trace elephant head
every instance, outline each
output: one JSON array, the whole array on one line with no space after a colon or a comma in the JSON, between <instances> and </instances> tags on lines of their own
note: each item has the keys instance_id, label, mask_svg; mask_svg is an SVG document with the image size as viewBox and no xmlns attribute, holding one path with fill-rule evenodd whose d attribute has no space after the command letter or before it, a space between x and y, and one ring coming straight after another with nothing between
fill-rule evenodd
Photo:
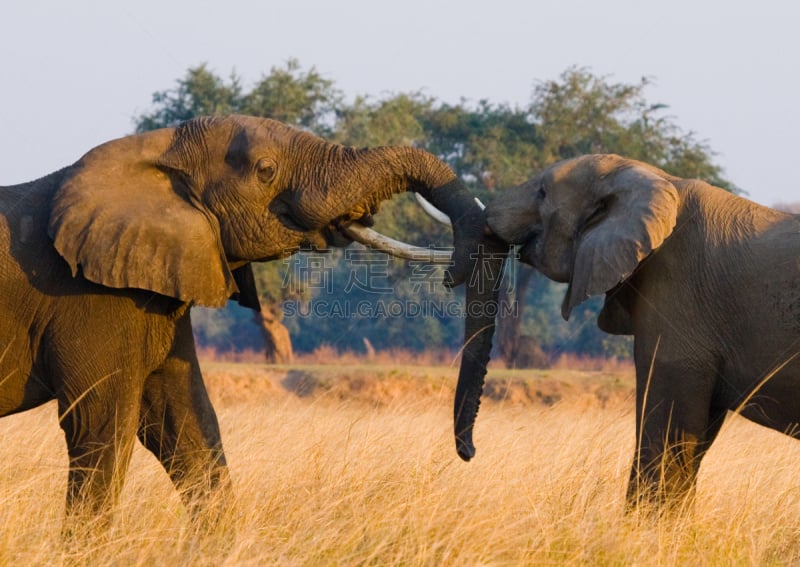
<instances>
[{"instance_id":1,"label":"elephant head","mask_svg":"<svg viewBox=\"0 0 800 567\"><path fill-rule=\"evenodd\" d=\"M567 320L573 308L588 298L608 291L631 275L641 261L664 242L675 226L678 212L678 194L667 174L649 165L609 154L583 156L554 164L522 185L505 191L502 198L491 204L487 212L487 223L495 234L512 244L522 244L519 254L520 260L533 266L554 281L570 283L562 306L562 315Z\"/></svg>"},{"instance_id":2,"label":"elephant head","mask_svg":"<svg viewBox=\"0 0 800 567\"><path fill-rule=\"evenodd\" d=\"M194 119L179 126L115 140L93 149L65 173L64 181L54 193L48 233L75 275L79 271L88 279L107 287L147 289L194 304L220 306L233 296L248 307L258 307L249 262L276 259L303 249L347 244L357 232L348 230L351 225L368 222L381 201L406 190L417 191L452 220L455 250L445 281L450 286L468 282L466 333L456 404L456 431L460 456L468 459L474 451L469 437L489 357L495 310L485 307L496 298L496 281L508 246L484 232L485 214L452 170L429 153L410 147L387 147L356 149L333 144L275 121L245 116Z\"/></svg>"}]
</instances>

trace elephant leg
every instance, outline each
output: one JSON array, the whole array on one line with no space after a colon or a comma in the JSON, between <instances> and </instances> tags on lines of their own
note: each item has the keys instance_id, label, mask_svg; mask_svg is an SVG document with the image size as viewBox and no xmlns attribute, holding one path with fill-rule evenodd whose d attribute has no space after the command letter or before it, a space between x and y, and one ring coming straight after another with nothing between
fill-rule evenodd
<instances>
[{"instance_id":1,"label":"elephant leg","mask_svg":"<svg viewBox=\"0 0 800 567\"><path fill-rule=\"evenodd\" d=\"M141 388L136 386L136 380L116 374L110 374L83 388L78 388L70 392L61 392L58 397L59 411L59 420L67 442L69 457L69 467L67 501L67 522L65 529L70 530L75 518L99 517L107 521L120 493L136 436Z\"/></svg>"},{"instance_id":2,"label":"elephant leg","mask_svg":"<svg viewBox=\"0 0 800 567\"><path fill-rule=\"evenodd\" d=\"M674 508L693 499L698 470L702 459L719 431L725 416L725 407L717 407L713 401L714 371L690 366L684 361L657 360L651 365L650 359L642 362L637 355L636 449L626 498L631 508L643 503Z\"/></svg>"},{"instance_id":3,"label":"elephant leg","mask_svg":"<svg viewBox=\"0 0 800 567\"><path fill-rule=\"evenodd\" d=\"M183 502L194 518L213 523L231 500L231 486L216 415L207 394L196 356L188 316L180 326L176 349L163 365L149 376L145 382L138 431L138 436L143 445L158 458L181 495Z\"/></svg>"}]
</instances>

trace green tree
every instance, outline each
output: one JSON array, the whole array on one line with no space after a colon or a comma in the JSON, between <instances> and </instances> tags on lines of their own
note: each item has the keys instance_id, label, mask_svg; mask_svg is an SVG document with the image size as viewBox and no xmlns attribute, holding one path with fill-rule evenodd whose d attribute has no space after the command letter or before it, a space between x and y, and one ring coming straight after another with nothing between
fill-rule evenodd
<instances>
[{"instance_id":1,"label":"green tree","mask_svg":"<svg viewBox=\"0 0 800 567\"><path fill-rule=\"evenodd\" d=\"M556 80L539 82L534 90L530 111L532 121L543 135L541 161L537 169L559 160L589 153L615 153L650 163L681 177L700 178L724 188L733 188L721 175L721 168L713 162L713 153L706 143L697 141L692 132L684 133L671 116L662 114L669 107L665 104L649 102L643 93L652 82L646 77L634 84L612 83L607 78L596 76L584 68L570 67Z\"/></svg>"},{"instance_id":2,"label":"green tree","mask_svg":"<svg viewBox=\"0 0 800 567\"><path fill-rule=\"evenodd\" d=\"M424 123L429 136L428 150L444 158L464 179L471 182L476 189L488 193L520 183L529 177L540 161L541 136L527 109L514 108L507 105L493 105L482 99L474 109L464 105L452 106L445 105L432 109L424 118Z\"/></svg>"},{"instance_id":3,"label":"green tree","mask_svg":"<svg viewBox=\"0 0 800 567\"><path fill-rule=\"evenodd\" d=\"M269 74L263 77L242 100L241 112L256 116L267 117L312 131L322 136L329 136L334 132L336 110L342 106L342 94L334 86L333 81L326 79L313 67L307 71L303 71L299 62L295 59L289 59L284 68L272 67Z\"/></svg>"},{"instance_id":4,"label":"green tree","mask_svg":"<svg viewBox=\"0 0 800 567\"><path fill-rule=\"evenodd\" d=\"M360 147L370 147L386 145L405 145L420 146L425 143L427 134L420 118L430 111L435 101L418 93L402 93L383 100L371 101L369 97L358 96L352 105L340 108L338 112L338 120L333 140L346 145Z\"/></svg>"},{"instance_id":5,"label":"green tree","mask_svg":"<svg viewBox=\"0 0 800 567\"><path fill-rule=\"evenodd\" d=\"M157 92L152 95L153 110L142 114L134 119L136 131L140 133L159 128L170 127L198 116L211 115L222 115L240 112L244 101L239 78L233 72L227 83L208 69L205 63L188 70L185 77L178 80L175 88Z\"/></svg>"}]
</instances>

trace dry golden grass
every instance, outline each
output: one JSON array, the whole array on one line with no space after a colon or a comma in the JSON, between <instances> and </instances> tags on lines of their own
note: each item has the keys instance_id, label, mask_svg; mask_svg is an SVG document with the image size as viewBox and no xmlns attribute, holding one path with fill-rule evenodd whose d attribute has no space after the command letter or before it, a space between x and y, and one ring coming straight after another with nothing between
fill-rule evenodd
<instances>
[{"instance_id":1,"label":"dry golden grass","mask_svg":"<svg viewBox=\"0 0 800 567\"><path fill-rule=\"evenodd\" d=\"M469 464L458 461L450 433L454 368L335 367L273 368L238 365L206 365L207 380L219 414L237 496L233 513L219 533L204 538L194 533L164 472L151 456L138 447L112 528L89 546L64 550L59 537L66 480L66 455L53 406L0 420L3 442L0 453L0 564L191 565L784 565L800 563L800 444L739 419L730 420L704 463L694 510L669 519L623 514L623 498L633 448L634 424L630 376L572 372L506 373L498 380L497 392L505 382L507 397L484 403L476 430L477 458ZM300 396L284 389L291 371L300 372L309 385ZM556 401L529 393L546 387L561 394Z\"/></svg>"}]
</instances>

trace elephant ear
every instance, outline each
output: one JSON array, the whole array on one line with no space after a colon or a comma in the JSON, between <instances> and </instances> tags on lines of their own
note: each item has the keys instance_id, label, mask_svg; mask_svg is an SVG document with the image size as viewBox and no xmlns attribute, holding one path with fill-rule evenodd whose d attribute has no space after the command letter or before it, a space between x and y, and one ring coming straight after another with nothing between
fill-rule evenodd
<instances>
[{"instance_id":1,"label":"elephant ear","mask_svg":"<svg viewBox=\"0 0 800 567\"><path fill-rule=\"evenodd\" d=\"M588 298L608 291L630 276L642 260L662 244L676 225L678 202L678 195L674 185L656 171L643 165L626 165L595 181L595 207L602 208L603 217L599 222L591 224L578 236L572 274L562 308L562 315L567 320L574 307Z\"/></svg>"},{"instance_id":2,"label":"elephant ear","mask_svg":"<svg viewBox=\"0 0 800 567\"><path fill-rule=\"evenodd\" d=\"M74 276L80 270L86 279L111 288L136 288L149 290L184 301L214 307L223 305L237 290L221 246L217 221L213 216L192 205L182 194L183 188L172 180L181 176L168 174L162 158L173 145L175 130L164 129L112 141L93 149L72 167L53 196L49 224L49 233L57 250L68 263ZM170 168L180 166L172 158Z\"/></svg>"}]
</instances>

